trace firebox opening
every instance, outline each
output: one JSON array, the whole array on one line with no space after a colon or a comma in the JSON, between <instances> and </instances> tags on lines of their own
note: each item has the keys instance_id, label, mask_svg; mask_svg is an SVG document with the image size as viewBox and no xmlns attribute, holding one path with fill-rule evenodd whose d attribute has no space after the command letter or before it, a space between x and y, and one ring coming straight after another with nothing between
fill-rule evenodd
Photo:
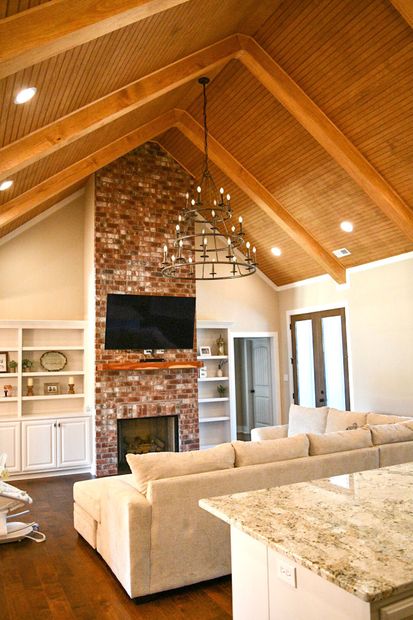
<instances>
[{"instance_id":1,"label":"firebox opening","mask_svg":"<svg viewBox=\"0 0 413 620\"><path fill-rule=\"evenodd\" d=\"M118 474L130 473L130 469L126 460L126 454L130 453L135 454L143 454L151 452L161 452L166 451L175 452L179 452L178 433L178 415L161 416L140 418L118 419L117 423L118 427Z\"/></svg>"}]
</instances>

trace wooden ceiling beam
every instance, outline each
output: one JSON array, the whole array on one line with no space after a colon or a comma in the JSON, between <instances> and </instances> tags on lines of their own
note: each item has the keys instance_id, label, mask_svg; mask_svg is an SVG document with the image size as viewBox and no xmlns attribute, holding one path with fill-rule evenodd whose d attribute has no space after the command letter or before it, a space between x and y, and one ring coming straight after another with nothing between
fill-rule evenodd
<instances>
[{"instance_id":1,"label":"wooden ceiling beam","mask_svg":"<svg viewBox=\"0 0 413 620\"><path fill-rule=\"evenodd\" d=\"M264 186L215 139L209 134L208 152L211 160L234 182L279 226L317 262L335 280L339 283L344 283L346 279L346 271L339 261L326 250L322 246L275 198ZM202 127L188 112L181 110L176 110L176 127L198 148L203 151L204 145L204 132Z\"/></svg>"},{"instance_id":2,"label":"wooden ceiling beam","mask_svg":"<svg viewBox=\"0 0 413 620\"><path fill-rule=\"evenodd\" d=\"M413 212L386 180L379 173L350 141L290 77L253 38L245 35L239 35L240 46L246 53L239 56L240 60L246 67L296 119L355 181L391 221L409 238L413 240Z\"/></svg>"},{"instance_id":3,"label":"wooden ceiling beam","mask_svg":"<svg viewBox=\"0 0 413 620\"><path fill-rule=\"evenodd\" d=\"M98 0L49 0L48 2L0 20L0 79L77 46L176 6L184 3L189 0L112 0L105 2Z\"/></svg>"},{"instance_id":4,"label":"wooden ceiling beam","mask_svg":"<svg viewBox=\"0 0 413 620\"><path fill-rule=\"evenodd\" d=\"M174 111L170 111L141 126L79 161L75 163L10 201L2 205L0 213L0 234L11 225L13 221L27 214L43 203L50 203L51 199L60 195L69 188L111 162L156 136L166 131L174 125L176 118Z\"/></svg>"},{"instance_id":5,"label":"wooden ceiling beam","mask_svg":"<svg viewBox=\"0 0 413 620\"><path fill-rule=\"evenodd\" d=\"M18 171L95 130L171 91L239 55L240 51L236 34L183 58L99 99L48 125L39 129L0 149L0 180L7 178Z\"/></svg>"},{"instance_id":6,"label":"wooden ceiling beam","mask_svg":"<svg viewBox=\"0 0 413 620\"><path fill-rule=\"evenodd\" d=\"M410 26L413 29L413 4L411 0L389 0L394 7L400 14Z\"/></svg>"}]
</instances>

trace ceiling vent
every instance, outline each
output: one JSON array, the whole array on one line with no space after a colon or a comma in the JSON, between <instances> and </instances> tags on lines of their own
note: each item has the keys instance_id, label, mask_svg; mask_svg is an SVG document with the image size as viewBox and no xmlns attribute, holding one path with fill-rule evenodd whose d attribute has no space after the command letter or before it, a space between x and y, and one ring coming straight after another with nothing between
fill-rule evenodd
<instances>
[{"instance_id":1,"label":"ceiling vent","mask_svg":"<svg viewBox=\"0 0 413 620\"><path fill-rule=\"evenodd\" d=\"M343 248L335 250L334 249L333 253L336 257L340 258L343 257L348 256L352 253L348 250L349 249Z\"/></svg>"}]
</instances>

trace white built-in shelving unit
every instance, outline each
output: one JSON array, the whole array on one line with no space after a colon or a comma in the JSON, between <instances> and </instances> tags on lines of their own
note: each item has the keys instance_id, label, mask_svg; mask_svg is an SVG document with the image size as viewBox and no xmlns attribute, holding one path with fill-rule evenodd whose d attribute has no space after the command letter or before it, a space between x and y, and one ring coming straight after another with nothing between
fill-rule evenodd
<instances>
[{"instance_id":1,"label":"white built-in shelving unit","mask_svg":"<svg viewBox=\"0 0 413 620\"><path fill-rule=\"evenodd\" d=\"M90 468L91 456L91 416L85 404L85 394L87 383L85 369L85 321L0 321L0 352L7 353L9 364L13 359L17 364L16 372L0 373L0 452L8 453L7 470L14 476L24 476L28 472L36 474L48 471L57 473ZM67 362L63 370L48 371L40 365L40 356L49 351L58 351L65 355ZM58 394L45 393L45 383L58 383ZM28 372L23 370L23 360L31 360L32 366ZM74 378L74 394L69 393L68 378ZM33 381L33 395L28 395L28 378ZM12 386L11 394L4 396L4 385Z\"/></svg>"},{"instance_id":2,"label":"white built-in shelving unit","mask_svg":"<svg viewBox=\"0 0 413 620\"><path fill-rule=\"evenodd\" d=\"M229 441L234 438L233 429L237 427L232 423L230 403L231 399L229 376L229 368L231 361L228 356L228 335L231 323L227 322L208 321L200 320L197 324L197 336L198 352L203 345L211 348L211 356L200 355L196 358L204 363L207 373L207 377L198 377L198 389L199 393L198 400L200 437L200 448L205 449ZM221 335L225 343L224 347L225 355L217 355L217 340ZM223 376L217 376L219 362L223 362ZM225 389L225 394L221 396L216 389L221 384Z\"/></svg>"}]
</instances>

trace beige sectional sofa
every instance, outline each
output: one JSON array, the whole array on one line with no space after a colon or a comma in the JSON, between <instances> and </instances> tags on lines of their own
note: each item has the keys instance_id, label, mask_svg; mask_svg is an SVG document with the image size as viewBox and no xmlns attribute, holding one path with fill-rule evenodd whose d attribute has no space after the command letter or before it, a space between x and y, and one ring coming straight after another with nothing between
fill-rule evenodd
<instances>
[{"instance_id":1,"label":"beige sectional sofa","mask_svg":"<svg viewBox=\"0 0 413 620\"><path fill-rule=\"evenodd\" d=\"M413 460L413 421L408 418L367 418L377 414L360 414L337 412L326 408L309 410L292 406L289 426L256 429L253 434L255 439L266 439L256 442L233 442L201 452L152 454L128 457L133 474L83 481L74 484L74 524L76 529L103 558L131 597L138 597L225 575L231 573L229 527L198 507L201 498L253 490L375 468ZM355 423L358 428L351 430L344 430Z\"/></svg>"}]
</instances>

